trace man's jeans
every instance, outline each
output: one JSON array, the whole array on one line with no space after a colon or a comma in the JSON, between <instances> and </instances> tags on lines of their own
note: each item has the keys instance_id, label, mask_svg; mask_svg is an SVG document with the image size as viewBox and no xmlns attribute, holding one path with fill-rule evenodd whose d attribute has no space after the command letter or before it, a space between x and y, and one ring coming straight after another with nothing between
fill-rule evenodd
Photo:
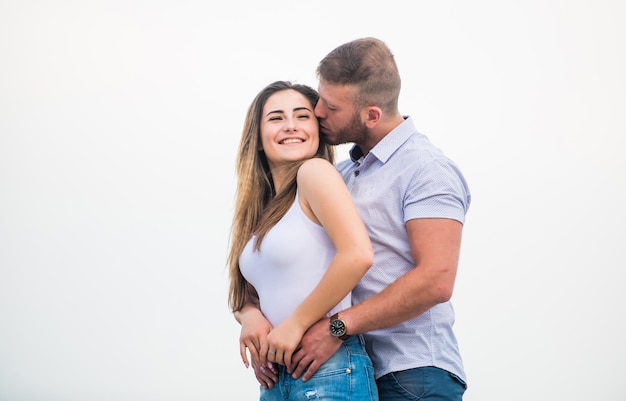
<instances>
[{"instance_id":1,"label":"man's jeans","mask_svg":"<svg viewBox=\"0 0 626 401\"><path fill-rule=\"evenodd\" d=\"M393 372L383 376L377 380L377 383L380 401L403 401L407 400L432 401L461 401L467 386L465 382L457 376L447 371L434 367L421 367L402 371Z\"/></svg>"}]
</instances>

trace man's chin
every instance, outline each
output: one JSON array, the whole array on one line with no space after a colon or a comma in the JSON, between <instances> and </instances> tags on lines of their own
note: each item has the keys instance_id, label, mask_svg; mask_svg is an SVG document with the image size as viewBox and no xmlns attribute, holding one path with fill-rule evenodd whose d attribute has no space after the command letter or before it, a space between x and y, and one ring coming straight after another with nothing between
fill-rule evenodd
<instances>
[{"instance_id":1,"label":"man's chin","mask_svg":"<svg viewBox=\"0 0 626 401\"><path fill-rule=\"evenodd\" d=\"M330 136L327 133L321 132L323 138L325 142L331 145L336 145L335 140L337 139Z\"/></svg>"}]
</instances>

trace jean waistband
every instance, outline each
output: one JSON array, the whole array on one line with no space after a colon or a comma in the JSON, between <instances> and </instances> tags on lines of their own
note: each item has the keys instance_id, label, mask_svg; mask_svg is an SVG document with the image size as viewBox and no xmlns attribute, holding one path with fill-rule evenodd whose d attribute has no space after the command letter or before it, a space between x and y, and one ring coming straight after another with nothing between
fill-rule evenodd
<instances>
[{"instance_id":1,"label":"jean waistband","mask_svg":"<svg viewBox=\"0 0 626 401\"><path fill-rule=\"evenodd\" d=\"M363 336L360 334L356 334L358 335L351 335L348 339L344 340L344 344L348 345L357 344L363 346L365 346L365 342Z\"/></svg>"}]
</instances>

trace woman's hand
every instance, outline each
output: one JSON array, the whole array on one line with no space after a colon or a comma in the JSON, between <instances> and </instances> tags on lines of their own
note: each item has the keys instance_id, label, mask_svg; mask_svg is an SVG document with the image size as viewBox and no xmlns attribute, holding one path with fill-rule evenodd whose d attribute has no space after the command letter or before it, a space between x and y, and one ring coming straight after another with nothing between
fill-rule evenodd
<instances>
[{"instance_id":1,"label":"woman's hand","mask_svg":"<svg viewBox=\"0 0 626 401\"><path fill-rule=\"evenodd\" d=\"M238 313L240 322L242 326L240 336L240 354L247 369L250 365L248 358L248 352L249 352L256 379L264 389L272 388L278 380L277 370L273 363L267 361L267 353L268 349L267 338L268 333L272 330L272 326L258 308L254 307L246 307Z\"/></svg>"},{"instance_id":2,"label":"woman's hand","mask_svg":"<svg viewBox=\"0 0 626 401\"><path fill-rule=\"evenodd\" d=\"M265 389L273 388L275 383L278 382L278 377L277 370L275 364L269 362L265 365L257 366L253 359L252 366L254 370L255 376L260 385Z\"/></svg>"},{"instance_id":3,"label":"woman's hand","mask_svg":"<svg viewBox=\"0 0 626 401\"><path fill-rule=\"evenodd\" d=\"M276 327L267 335L268 351L268 360L282 365L291 366L292 355L299 346L300 342L305 330L291 317L286 319Z\"/></svg>"}]
</instances>

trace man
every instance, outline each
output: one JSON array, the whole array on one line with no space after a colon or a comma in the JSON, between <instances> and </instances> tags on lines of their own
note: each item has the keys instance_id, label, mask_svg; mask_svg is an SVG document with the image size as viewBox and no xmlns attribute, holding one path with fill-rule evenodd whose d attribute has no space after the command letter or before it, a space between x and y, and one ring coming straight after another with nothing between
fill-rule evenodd
<instances>
[{"instance_id":1,"label":"man","mask_svg":"<svg viewBox=\"0 0 626 401\"><path fill-rule=\"evenodd\" d=\"M374 264L352 292L353 306L329 318L322 319L308 330L288 366L294 377L301 377L305 382L341 345L343 340L351 335L362 335L374 366L380 400L461 400L466 388L464 368L453 329L454 313L450 302L458 265L463 224L471 198L465 179L455 163L450 160L423 135L417 132L412 119L399 113L400 76L393 55L384 42L373 38L363 38L346 43L331 51L320 63L317 69L320 98L315 110L324 138L333 145L352 142L351 159L339 163L338 168L347 184L374 245ZM271 386L272 372L254 366L260 383Z\"/></svg>"}]
</instances>

